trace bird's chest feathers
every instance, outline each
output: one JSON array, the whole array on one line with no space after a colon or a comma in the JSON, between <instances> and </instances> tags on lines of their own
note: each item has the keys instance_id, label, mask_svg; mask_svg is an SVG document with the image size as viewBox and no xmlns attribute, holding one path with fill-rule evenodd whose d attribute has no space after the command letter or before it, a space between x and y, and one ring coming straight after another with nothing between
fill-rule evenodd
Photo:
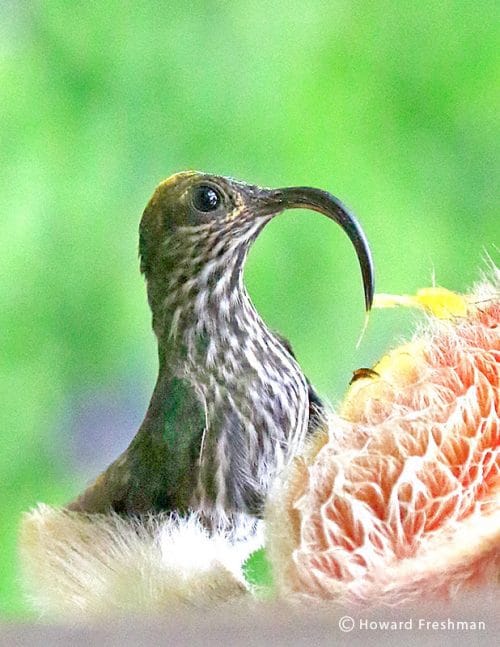
<instances>
[{"instance_id":1,"label":"bird's chest feathers","mask_svg":"<svg viewBox=\"0 0 500 647\"><path fill-rule=\"evenodd\" d=\"M307 424L308 399L306 382L299 366L282 344L268 329L253 307L248 296L242 291L221 289L219 284L213 291L200 291L174 318L175 334L178 350L176 372L178 376L188 380L200 395L207 412L208 422L212 422L212 433L218 433L225 425L253 427L258 435L270 433L277 442L286 443L288 437L303 438Z\"/></svg>"}]
</instances>

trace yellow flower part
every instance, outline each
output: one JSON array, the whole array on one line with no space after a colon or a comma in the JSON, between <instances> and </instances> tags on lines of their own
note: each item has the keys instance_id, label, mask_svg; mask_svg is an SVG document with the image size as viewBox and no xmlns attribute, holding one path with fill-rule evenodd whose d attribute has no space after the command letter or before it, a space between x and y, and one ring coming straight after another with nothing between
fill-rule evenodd
<instances>
[{"instance_id":1,"label":"yellow flower part","mask_svg":"<svg viewBox=\"0 0 500 647\"><path fill-rule=\"evenodd\" d=\"M420 288L415 295L406 295L376 294L373 303L373 308L391 308L400 306L421 308L438 318L447 319L458 316L462 317L466 316L468 309L468 303L464 296L440 287Z\"/></svg>"}]
</instances>

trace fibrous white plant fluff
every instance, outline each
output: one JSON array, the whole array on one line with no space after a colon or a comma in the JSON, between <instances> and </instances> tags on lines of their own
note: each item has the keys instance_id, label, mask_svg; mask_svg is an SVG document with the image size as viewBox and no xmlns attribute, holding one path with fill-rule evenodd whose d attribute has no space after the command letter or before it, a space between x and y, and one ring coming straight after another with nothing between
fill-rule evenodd
<instances>
[{"instance_id":1,"label":"fibrous white plant fluff","mask_svg":"<svg viewBox=\"0 0 500 647\"><path fill-rule=\"evenodd\" d=\"M28 596L37 610L48 617L69 617L73 619L114 615L129 612L161 612L185 606L212 606L240 598L248 593L241 567L247 556L261 544L260 532L243 541L222 533L208 534L194 513L184 519L174 515L161 515L139 518L124 518L117 515L88 515L41 505L24 515L21 528L20 554L23 579Z\"/></svg>"},{"instance_id":2,"label":"fibrous white plant fluff","mask_svg":"<svg viewBox=\"0 0 500 647\"><path fill-rule=\"evenodd\" d=\"M328 429L314 437L305 451L276 482L267 511L267 547L281 596L328 601L345 605L397 605L424 599L452 599L457 593L498 583L500 571L500 319L499 274L496 270L495 277L464 297L465 315L442 320L431 316L411 342L393 350L374 367L374 372L363 371L350 388L339 414L332 417Z\"/></svg>"}]
</instances>

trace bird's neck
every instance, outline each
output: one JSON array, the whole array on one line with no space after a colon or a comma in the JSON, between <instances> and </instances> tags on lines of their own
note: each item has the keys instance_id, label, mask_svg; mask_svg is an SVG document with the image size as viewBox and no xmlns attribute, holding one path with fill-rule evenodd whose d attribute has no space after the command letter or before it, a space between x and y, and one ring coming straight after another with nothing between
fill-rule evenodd
<instances>
[{"instance_id":1,"label":"bird's neck","mask_svg":"<svg viewBox=\"0 0 500 647\"><path fill-rule=\"evenodd\" d=\"M186 255L185 251L170 264L166 296L160 306L160 315L155 317L155 331L158 338L160 362L174 369L176 364L188 362L202 371L209 370L214 359L214 346L222 348L232 344L234 348L254 329L257 322L260 330L265 328L251 301L243 281L244 266L250 246L264 224L258 223L244 231L240 236L228 244L225 239L209 241L210 250L202 247L198 255Z\"/></svg>"}]
</instances>

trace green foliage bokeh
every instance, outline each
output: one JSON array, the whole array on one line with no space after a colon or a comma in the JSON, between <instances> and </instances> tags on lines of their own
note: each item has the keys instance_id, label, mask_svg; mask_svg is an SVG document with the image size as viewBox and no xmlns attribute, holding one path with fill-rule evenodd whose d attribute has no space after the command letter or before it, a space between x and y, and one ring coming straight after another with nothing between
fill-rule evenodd
<instances>
[{"instance_id":1,"label":"green foliage bokeh","mask_svg":"<svg viewBox=\"0 0 500 647\"><path fill-rule=\"evenodd\" d=\"M141 212L157 182L186 167L223 174L269 186L308 184L330 190L351 206L364 226L375 257L379 292L411 292L432 282L461 291L476 280L485 252L494 256L498 226L493 205L498 156L498 3L436 0L420 2L365 1L191 2L77 3L60 0L0 3L0 195L2 230L0 327L2 334L0 432L0 613L24 613L16 573L15 542L20 513L40 501L59 504L75 495L95 473L77 466L67 421L75 404L91 407L95 394L133 393L127 397L138 416L145 410L156 373L155 348L137 255L137 227ZM253 248L246 274L250 291L263 318L291 340L303 368L320 391L334 402L340 398L353 368L370 365L382 351L410 330L410 315L398 312L375 312L359 350L354 347L363 323L363 299L357 259L344 233L317 214L290 212L271 223Z\"/></svg>"}]
</instances>

